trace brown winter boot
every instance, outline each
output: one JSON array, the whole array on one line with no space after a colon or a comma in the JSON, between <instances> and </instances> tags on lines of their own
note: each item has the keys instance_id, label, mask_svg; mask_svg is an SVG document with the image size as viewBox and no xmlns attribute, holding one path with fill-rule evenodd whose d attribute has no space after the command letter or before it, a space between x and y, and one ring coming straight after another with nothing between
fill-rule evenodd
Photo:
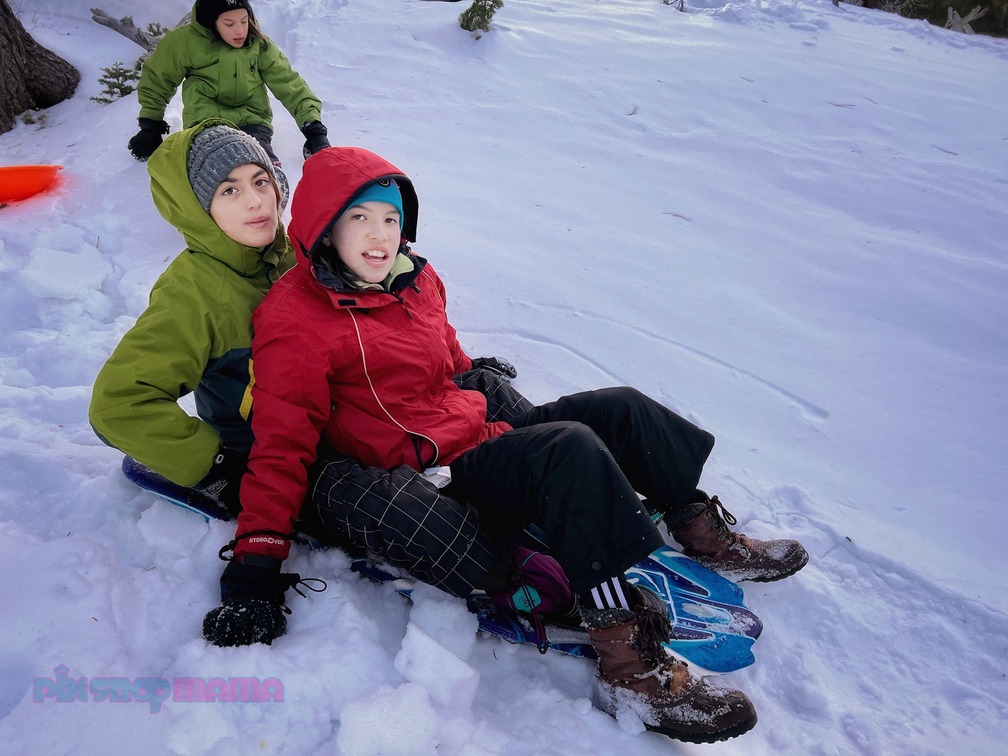
<instances>
[{"instance_id":1,"label":"brown winter boot","mask_svg":"<svg viewBox=\"0 0 1008 756\"><path fill-rule=\"evenodd\" d=\"M732 532L728 526L737 524L737 520L722 504L716 496L712 498L698 490L706 509L684 525L669 533L682 546L685 554L708 567L732 579L762 582L776 581L794 574L808 562L808 553L799 542L787 539L763 541Z\"/></svg>"},{"instance_id":2,"label":"brown winter boot","mask_svg":"<svg viewBox=\"0 0 1008 756\"><path fill-rule=\"evenodd\" d=\"M599 658L598 676L601 707L614 717L620 709L628 709L637 714L648 729L682 741L703 743L727 740L747 732L756 724L757 716L751 701L740 691L709 686L705 681L692 677L686 664L672 657L662 644L669 637L670 627L667 609L660 599L649 590L635 586L636 601L633 618L609 626L593 627L592 619L602 614L595 610L583 610L588 633Z\"/></svg>"}]
</instances>

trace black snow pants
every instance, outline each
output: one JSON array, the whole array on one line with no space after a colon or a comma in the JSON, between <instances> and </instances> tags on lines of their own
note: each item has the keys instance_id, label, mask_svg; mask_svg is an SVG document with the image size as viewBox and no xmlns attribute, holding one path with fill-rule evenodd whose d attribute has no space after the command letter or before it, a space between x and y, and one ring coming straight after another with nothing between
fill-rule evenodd
<instances>
[{"instance_id":1,"label":"black snow pants","mask_svg":"<svg viewBox=\"0 0 1008 756\"><path fill-rule=\"evenodd\" d=\"M694 501L703 466L712 448L715 437L633 388L619 387L574 394L535 408L511 421L514 429L465 453L451 464L452 481L445 493L472 504L479 512L482 529L494 538L512 538L532 523L542 530L553 555L567 573L575 592L584 592L618 574L665 544L638 493L647 498L649 507L671 513Z\"/></svg>"}]
</instances>

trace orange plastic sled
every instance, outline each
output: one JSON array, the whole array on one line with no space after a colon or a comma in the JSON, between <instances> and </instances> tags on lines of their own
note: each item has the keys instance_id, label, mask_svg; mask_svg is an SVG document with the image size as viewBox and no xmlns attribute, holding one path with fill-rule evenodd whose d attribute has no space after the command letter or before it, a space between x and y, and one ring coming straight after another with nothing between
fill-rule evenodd
<instances>
[{"instance_id":1,"label":"orange plastic sled","mask_svg":"<svg viewBox=\"0 0 1008 756\"><path fill-rule=\"evenodd\" d=\"M57 172L63 167L58 165L26 165L22 166L14 166L0 167L0 202L7 202L23 200L33 196L46 189L54 182Z\"/></svg>"}]
</instances>

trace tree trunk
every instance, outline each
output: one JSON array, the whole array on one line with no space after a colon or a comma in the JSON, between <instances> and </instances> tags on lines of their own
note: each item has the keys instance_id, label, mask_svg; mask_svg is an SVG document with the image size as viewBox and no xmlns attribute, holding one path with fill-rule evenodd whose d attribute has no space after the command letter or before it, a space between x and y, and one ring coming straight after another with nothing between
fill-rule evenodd
<instances>
[{"instance_id":1,"label":"tree trunk","mask_svg":"<svg viewBox=\"0 0 1008 756\"><path fill-rule=\"evenodd\" d=\"M150 54L156 47L158 40L138 28L133 21L132 17L128 16L118 19L114 18L100 8L91 8L92 18L96 23L103 25L116 31L142 47Z\"/></svg>"},{"instance_id":2,"label":"tree trunk","mask_svg":"<svg viewBox=\"0 0 1008 756\"><path fill-rule=\"evenodd\" d=\"M7 0L0 0L0 134L14 127L14 117L27 110L47 108L72 96L80 80L80 72L66 61L40 45L28 33L14 14Z\"/></svg>"}]
</instances>

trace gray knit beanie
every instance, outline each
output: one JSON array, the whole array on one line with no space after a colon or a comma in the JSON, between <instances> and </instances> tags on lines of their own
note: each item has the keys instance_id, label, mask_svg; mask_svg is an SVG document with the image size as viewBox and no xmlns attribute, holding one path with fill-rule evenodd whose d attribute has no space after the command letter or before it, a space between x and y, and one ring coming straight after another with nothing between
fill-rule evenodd
<instances>
[{"instance_id":1,"label":"gray knit beanie","mask_svg":"<svg viewBox=\"0 0 1008 756\"><path fill-rule=\"evenodd\" d=\"M255 164L264 168L277 180L271 160L259 142L251 136L237 129L221 125L214 125L203 130L194 137L190 146L187 164L189 181L200 205L208 213L216 190L233 169L243 164Z\"/></svg>"}]
</instances>

